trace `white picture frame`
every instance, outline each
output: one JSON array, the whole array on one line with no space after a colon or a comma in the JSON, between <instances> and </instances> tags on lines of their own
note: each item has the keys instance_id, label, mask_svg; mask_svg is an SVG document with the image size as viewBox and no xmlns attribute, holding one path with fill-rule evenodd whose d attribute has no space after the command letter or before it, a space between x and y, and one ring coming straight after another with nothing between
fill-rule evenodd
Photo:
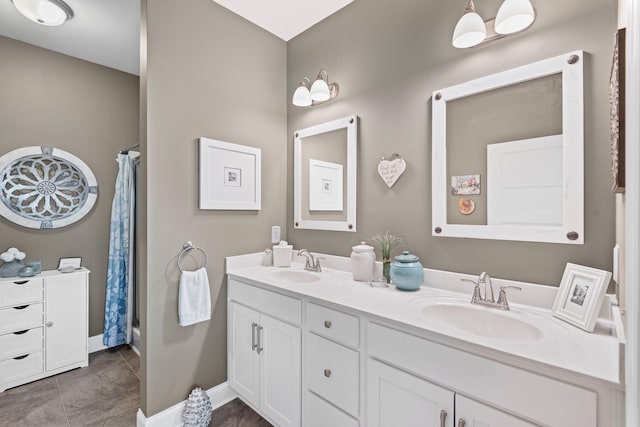
<instances>
[{"instance_id":1,"label":"white picture frame","mask_svg":"<svg viewBox=\"0 0 640 427\"><path fill-rule=\"evenodd\" d=\"M59 261L58 270L69 268L76 269L76 270L81 268L82 258L80 257L69 257L65 258L60 258Z\"/></svg>"},{"instance_id":2,"label":"white picture frame","mask_svg":"<svg viewBox=\"0 0 640 427\"><path fill-rule=\"evenodd\" d=\"M202 137L199 140L199 209L206 210L261 210L261 149Z\"/></svg>"},{"instance_id":3,"label":"white picture frame","mask_svg":"<svg viewBox=\"0 0 640 427\"><path fill-rule=\"evenodd\" d=\"M343 211L343 165L314 159L309 159L309 211Z\"/></svg>"},{"instance_id":4,"label":"white picture frame","mask_svg":"<svg viewBox=\"0 0 640 427\"><path fill-rule=\"evenodd\" d=\"M606 271L579 265L567 263L558 292L555 299L552 309L553 316L589 332L593 332L611 277L611 273Z\"/></svg>"}]
</instances>

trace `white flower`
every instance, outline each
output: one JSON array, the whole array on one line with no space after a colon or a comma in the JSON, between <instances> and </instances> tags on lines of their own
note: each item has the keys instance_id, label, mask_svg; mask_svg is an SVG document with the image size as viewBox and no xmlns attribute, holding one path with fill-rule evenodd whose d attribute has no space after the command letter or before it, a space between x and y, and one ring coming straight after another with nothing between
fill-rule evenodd
<instances>
[{"instance_id":1,"label":"white flower","mask_svg":"<svg viewBox=\"0 0 640 427\"><path fill-rule=\"evenodd\" d=\"M14 260L14 255L10 253L6 252L0 254L0 259L1 259L5 262L10 262Z\"/></svg>"},{"instance_id":2,"label":"white flower","mask_svg":"<svg viewBox=\"0 0 640 427\"><path fill-rule=\"evenodd\" d=\"M14 256L16 260L22 260L26 257L26 253L24 252L19 251L15 253Z\"/></svg>"},{"instance_id":3,"label":"white flower","mask_svg":"<svg viewBox=\"0 0 640 427\"><path fill-rule=\"evenodd\" d=\"M20 251L16 248L14 247L10 247L12 248L7 249L7 253L12 254L14 254Z\"/></svg>"}]
</instances>

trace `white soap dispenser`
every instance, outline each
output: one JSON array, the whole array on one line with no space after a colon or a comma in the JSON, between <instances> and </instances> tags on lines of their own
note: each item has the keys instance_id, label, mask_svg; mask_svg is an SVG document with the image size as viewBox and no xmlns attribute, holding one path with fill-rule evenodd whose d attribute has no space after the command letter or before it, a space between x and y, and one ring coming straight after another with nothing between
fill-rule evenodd
<instances>
[{"instance_id":1,"label":"white soap dispenser","mask_svg":"<svg viewBox=\"0 0 640 427\"><path fill-rule=\"evenodd\" d=\"M375 255L374 248L366 244L366 242L362 242L358 245L352 247L351 260L352 275L354 280L366 282L372 277L375 265Z\"/></svg>"}]
</instances>

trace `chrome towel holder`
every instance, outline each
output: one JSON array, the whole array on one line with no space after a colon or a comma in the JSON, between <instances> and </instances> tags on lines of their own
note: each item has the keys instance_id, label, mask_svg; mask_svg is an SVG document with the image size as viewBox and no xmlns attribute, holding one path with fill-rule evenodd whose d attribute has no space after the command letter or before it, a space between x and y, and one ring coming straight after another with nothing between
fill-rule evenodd
<instances>
[{"instance_id":1,"label":"chrome towel holder","mask_svg":"<svg viewBox=\"0 0 640 427\"><path fill-rule=\"evenodd\" d=\"M208 263L208 257L205 251L201 248L197 246L190 241L188 241L183 244L183 248L178 257L177 262L178 268L182 274L184 271L181 265L182 256L188 252L192 250L199 250L202 254L204 258L204 264L203 268L206 268Z\"/></svg>"}]
</instances>

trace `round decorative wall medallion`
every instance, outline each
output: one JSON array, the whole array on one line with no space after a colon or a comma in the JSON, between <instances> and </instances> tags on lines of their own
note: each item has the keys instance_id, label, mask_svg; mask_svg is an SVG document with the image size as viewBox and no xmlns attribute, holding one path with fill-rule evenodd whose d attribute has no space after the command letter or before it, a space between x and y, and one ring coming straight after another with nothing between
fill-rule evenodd
<instances>
[{"instance_id":1,"label":"round decorative wall medallion","mask_svg":"<svg viewBox=\"0 0 640 427\"><path fill-rule=\"evenodd\" d=\"M64 150L48 147L31 146L14 150L0 157L0 215L17 224L26 227L44 229L65 227L79 220L91 211L96 201L98 193L97 180L89 167L80 159Z\"/></svg>"}]
</instances>

